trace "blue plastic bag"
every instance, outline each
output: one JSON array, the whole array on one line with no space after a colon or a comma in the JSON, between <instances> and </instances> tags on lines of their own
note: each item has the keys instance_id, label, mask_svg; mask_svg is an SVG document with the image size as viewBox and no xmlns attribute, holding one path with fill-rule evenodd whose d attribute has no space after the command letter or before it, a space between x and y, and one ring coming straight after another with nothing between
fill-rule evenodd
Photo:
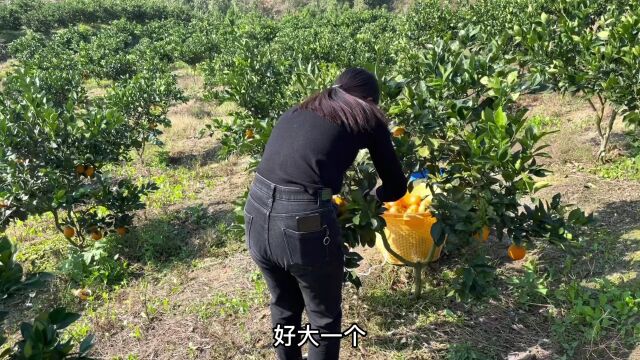
<instances>
[{"instance_id":1,"label":"blue plastic bag","mask_svg":"<svg viewBox=\"0 0 640 360\"><path fill-rule=\"evenodd\" d=\"M429 174L429 172L427 169L423 169L423 170L416 172L415 172L410 175L409 182L420 179L428 178ZM444 168L440 168L440 175L442 175L445 173Z\"/></svg>"}]
</instances>

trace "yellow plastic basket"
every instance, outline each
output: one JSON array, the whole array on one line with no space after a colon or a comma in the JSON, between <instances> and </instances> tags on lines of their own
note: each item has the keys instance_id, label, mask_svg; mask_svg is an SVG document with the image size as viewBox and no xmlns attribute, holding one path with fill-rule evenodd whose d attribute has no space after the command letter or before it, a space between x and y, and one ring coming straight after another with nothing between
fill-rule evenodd
<instances>
[{"instance_id":1,"label":"yellow plastic basket","mask_svg":"<svg viewBox=\"0 0 640 360\"><path fill-rule=\"evenodd\" d=\"M434 246L434 242L431 236L431 227L436 222L436 218L426 213L424 214L412 214L408 215L394 214L384 214L383 216L387 225L385 232L389 245L393 251L405 259L412 262L423 262L436 261L441 255L443 244L434 249L431 259L428 258ZM382 237L378 234L376 246L380 251L387 262L396 265L403 265L403 262L388 252L383 245Z\"/></svg>"}]
</instances>

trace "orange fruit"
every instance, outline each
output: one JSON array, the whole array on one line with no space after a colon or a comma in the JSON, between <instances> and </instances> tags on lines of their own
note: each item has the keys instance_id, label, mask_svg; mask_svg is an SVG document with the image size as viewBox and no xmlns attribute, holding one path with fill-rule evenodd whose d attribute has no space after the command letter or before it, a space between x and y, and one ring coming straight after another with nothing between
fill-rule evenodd
<instances>
[{"instance_id":1,"label":"orange fruit","mask_svg":"<svg viewBox=\"0 0 640 360\"><path fill-rule=\"evenodd\" d=\"M514 244L513 244L509 246L508 251L508 256L513 260L520 260L524 258L526 253L526 249L522 246Z\"/></svg>"},{"instance_id":2,"label":"orange fruit","mask_svg":"<svg viewBox=\"0 0 640 360\"><path fill-rule=\"evenodd\" d=\"M346 201L342 196L338 195L334 195L332 198L333 203L340 207L346 206Z\"/></svg>"},{"instance_id":3,"label":"orange fruit","mask_svg":"<svg viewBox=\"0 0 640 360\"><path fill-rule=\"evenodd\" d=\"M484 242L488 240L490 232L490 230L488 226L483 226L481 233L475 233L473 236L474 239L479 241L483 241Z\"/></svg>"},{"instance_id":4,"label":"orange fruit","mask_svg":"<svg viewBox=\"0 0 640 360\"><path fill-rule=\"evenodd\" d=\"M338 215L342 215L345 211L348 204L347 202L342 196L338 195L334 195L332 198L333 203L337 206L338 206Z\"/></svg>"},{"instance_id":5,"label":"orange fruit","mask_svg":"<svg viewBox=\"0 0 640 360\"><path fill-rule=\"evenodd\" d=\"M399 206L395 205L393 206L391 206L388 211L389 214L401 214L402 210Z\"/></svg>"},{"instance_id":6,"label":"orange fruit","mask_svg":"<svg viewBox=\"0 0 640 360\"><path fill-rule=\"evenodd\" d=\"M410 205L407 209L405 213L406 214L416 214L418 212L419 206L414 204L415 205Z\"/></svg>"},{"instance_id":7,"label":"orange fruit","mask_svg":"<svg viewBox=\"0 0 640 360\"><path fill-rule=\"evenodd\" d=\"M95 231L91 233L91 239L95 241L101 240L103 236L101 232L99 231Z\"/></svg>"},{"instance_id":8,"label":"orange fruit","mask_svg":"<svg viewBox=\"0 0 640 360\"><path fill-rule=\"evenodd\" d=\"M408 206L414 206L412 205L419 206L422 201L422 199L420 196L411 194L407 197L406 202Z\"/></svg>"},{"instance_id":9,"label":"orange fruit","mask_svg":"<svg viewBox=\"0 0 640 360\"><path fill-rule=\"evenodd\" d=\"M409 205L409 199L411 196L411 194L407 192L403 197L396 201L396 204L399 206L408 207Z\"/></svg>"},{"instance_id":10,"label":"orange fruit","mask_svg":"<svg viewBox=\"0 0 640 360\"><path fill-rule=\"evenodd\" d=\"M249 140L254 138L255 136L254 131L251 129L247 129L245 132L245 138Z\"/></svg>"},{"instance_id":11,"label":"orange fruit","mask_svg":"<svg viewBox=\"0 0 640 360\"><path fill-rule=\"evenodd\" d=\"M79 175L83 174L85 171L85 166L83 165L77 165L75 168L76 174Z\"/></svg>"},{"instance_id":12,"label":"orange fruit","mask_svg":"<svg viewBox=\"0 0 640 360\"><path fill-rule=\"evenodd\" d=\"M72 291L73 295L79 298L80 300L85 301L92 295L92 292L88 289L77 289Z\"/></svg>"},{"instance_id":13,"label":"orange fruit","mask_svg":"<svg viewBox=\"0 0 640 360\"><path fill-rule=\"evenodd\" d=\"M64 236L69 239L75 235L75 230L73 227L67 226L65 228L64 226L63 232Z\"/></svg>"},{"instance_id":14,"label":"orange fruit","mask_svg":"<svg viewBox=\"0 0 640 360\"><path fill-rule=\"evenodd\" d=\"M84 172L85 176L89 177L93 177L93 176L95 172L95 168L92 166L88 166L85 170Z\"/></svg>"},{"instance_id":15,"label":"orange fruit","mask_svg":"<svg viewBox=\"0 0 640 360\"><path fill-rule=\"evenodd\" d=\"M431 199L427 197L423 200L420 203L418 211L420 213L425 213L429 212L429 208L431 204Z\"/></svg>"},{"instance_id":16,"label":"orange fruit","mask_svg":"<svg viewBox=\"0 0 640 360\"><path fill-rule=\"evenodd\" d=\"M125 227L118 227L116 230L117 234L121 236L127 235L126 234L128 231L129 230Z\"/></svg>"},{"instance_id":17,"label":"orange fruit","mask_svg":"<svg viewBox=\"0 0 640 360\"><path fill-rule=\"evenodd\" d=\"M400 126L397 126L392 129L392 135L395 137L402 137L406 132L405 128Z\"/></svg>"}]
</instances>

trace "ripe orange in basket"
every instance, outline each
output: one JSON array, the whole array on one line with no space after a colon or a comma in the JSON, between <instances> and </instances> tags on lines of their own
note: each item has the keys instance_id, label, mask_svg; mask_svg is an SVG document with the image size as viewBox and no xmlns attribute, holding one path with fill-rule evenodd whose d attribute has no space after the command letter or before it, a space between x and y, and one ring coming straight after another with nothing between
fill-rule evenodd
<instances>
[{"instance_id":1,"label":"ripe orange in basket","mask_svg":"<svg viewBox=\"0 0 640 360\"><path fill-rule=\"evenodd\" d=\"M408 214L414 214L418 213L418 209L419 205L414 205L416 204L409 206L405 213Z\"/></svg>"},{"instance_id":2,"label":"ripe orange in basket","mask_svg":"<svg viewBox=\"0 0 640 360\"><path fill-rule=\"evenodd\" d=\"M508 251L508 256L513 260L520 260L524 258L526 253L526 249L522 246L514 244L513 244L509 246Z\"/></svg>"},{"instance_id":3,"label":"ripe orange in basket","mask_svg":"<svg viewBox=\"0 0 640 360\"><path fill-rule=\"evenodd\" d=\"M395 205L394 205L390 207L388 211L389 214L401 214L402 212L401 208Z\"/></svg>"},{"instance_id":4,"label":"ripe orange in basket","mask_svg":"<svg viewBox=\"0 0 640 360\"><path fill-rule=\"evenodd\" d=\"M416 207L419 206L422 201L422 199L420 196L412 194L411 194L407 197L406 202L409 207L410 205L410 207L415 205Z\"/></svg>"},{"instance_id":5,"label":"ripe orange in basket","mask_svg":"<svg viewBox=\"0 0 640 360\"><path fill-rule=\"evenodd\" d=\"M409 202L411 194L407 192L402 198L395 202L400 206L404 206L407 207L410 205Z\"/></svg>"}]
</instances>

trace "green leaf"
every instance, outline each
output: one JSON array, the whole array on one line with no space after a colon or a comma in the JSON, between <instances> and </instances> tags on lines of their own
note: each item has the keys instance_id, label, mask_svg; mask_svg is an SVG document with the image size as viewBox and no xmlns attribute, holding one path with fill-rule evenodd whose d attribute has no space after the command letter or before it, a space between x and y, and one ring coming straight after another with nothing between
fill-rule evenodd
<instances>
[{"instance_id":1,"label":"green leaf","mask_svg":"<svg viewBox=\"0 0 640 360\"><path fill-rule=\"evenodd\" d=\"M548 187L552 185L549 182L545 181L539 181L541 182L536 182L533 187L533 193L535 193L538 191Z\"/></svg>"},{"instance_id":2,"label":"green leaf","mask_svg":"<svg viewBox=\"0 0 640 360\"><path fill-rule=\"evenodd\" d=\"M420 147L417 152L419 156L423 158L427 158L429 157L431 152L430 151L429 147L425 146L421 147Z\"/></svg>"},{"instance_id":3,"label":"green leaf","mask_svg":"<svg viewBox=\"0 0 640 360\"><path fill-rule=\"evenodd\" d=\"M540 17L543 24L546 24L549 18L549 15L543 12Z\"/></svg>"},{"instance_id":4,"label":"green leaf","mask_svg":"<svg viewBox=\"0 0 640 360\"><path fill-rule=\"evenodd\" d=\"M501 107L499 107L494 113L494 120L497 125L503 130L506 126L508 120L506 115L503 111Z\"/></svg>"},{"instance_id":5,"label":"green leaf","mask_svg":"<svg viewBox=\"0 0 640 360\"><path fill-rule=\"evenodd\" d=\"M93 339L94 341L94 335L90 334L81 342L79 347L79 351L81 355L85 355L93 346L94 344Z\"/></svg>"}]
</instances>

